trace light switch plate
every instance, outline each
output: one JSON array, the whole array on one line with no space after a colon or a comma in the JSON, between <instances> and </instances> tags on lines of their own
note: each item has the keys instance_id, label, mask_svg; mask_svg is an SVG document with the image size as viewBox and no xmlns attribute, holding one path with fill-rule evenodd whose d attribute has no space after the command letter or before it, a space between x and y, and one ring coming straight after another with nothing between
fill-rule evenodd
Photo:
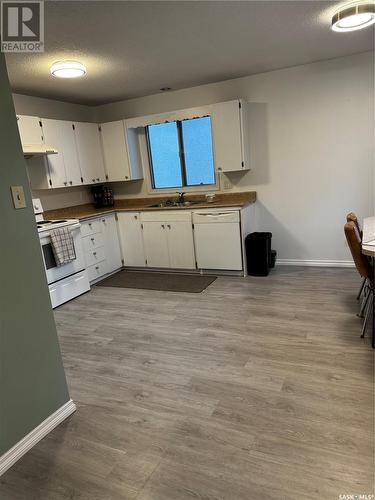
<instances>
[{"instance_id":1,"label":"light switch plate","mask_svg":"<svg viewBox=\"0 0 375 500\"><path fill-rule=\"evenodd\" d=\"M24 191L23 186L11 186L11 191L14 205L15 209L19 209L26 208L26 204Z\"/></svg>"}]
</instances>

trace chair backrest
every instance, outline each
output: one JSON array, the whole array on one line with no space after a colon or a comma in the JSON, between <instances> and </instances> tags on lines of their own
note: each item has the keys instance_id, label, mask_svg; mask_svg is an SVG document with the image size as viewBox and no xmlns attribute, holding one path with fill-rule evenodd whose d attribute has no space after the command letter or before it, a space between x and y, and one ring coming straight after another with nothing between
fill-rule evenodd
<instances>
[{"instance_id":1,"label":"chair backrest","mask_svg":"<svg viewBox=\"0 0 375 500\"><path fill-rule=\"evenodd\" d=\"M347 222L354 222L361 237L362 237L362 231L359 224L358 219L355 213L353 212L351 212L347 214L346 218Z\"/></svg>"},{"instance_id":2,"label":"chair backrest","mask_svg":"<svg viewBox=\"0 0 375 500\"><path fill-rule=\"evenodd\" d=\"M356 267L359 273L362 277L370 279L372 282L373 275L371 266L367 258L363 255L362 250L361 237L358 229L356 224L352 221L345 223L344 229L345 235Z\"/></svg>"}]
</instances>

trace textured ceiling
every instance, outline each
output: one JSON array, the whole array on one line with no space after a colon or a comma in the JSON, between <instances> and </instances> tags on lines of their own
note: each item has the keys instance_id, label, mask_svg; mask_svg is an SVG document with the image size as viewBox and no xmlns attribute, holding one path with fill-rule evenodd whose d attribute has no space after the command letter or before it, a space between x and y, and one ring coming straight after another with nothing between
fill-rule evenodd
<instances>
[{"instance_id":1,"label":"textured ceiling","mask_svg":"<svg viewBox=\"0 0 375 500\"><path fill-rule=\"evenodd\" d=\"M92 105L153 94L163 87L178 89L356 53L371 50L373 43L373 28L347 33L335 33L330 30L330 16L338 3L329 1L165 1L62 1L46 1L45 8L46 31L45 54L7 54L6 58L12 87L15 92ZM50 75L49 68L52 63L62 59L76 59L87 65L88 73L84 78L75 80L58 80Z\"/></svg>"}]
</instances>

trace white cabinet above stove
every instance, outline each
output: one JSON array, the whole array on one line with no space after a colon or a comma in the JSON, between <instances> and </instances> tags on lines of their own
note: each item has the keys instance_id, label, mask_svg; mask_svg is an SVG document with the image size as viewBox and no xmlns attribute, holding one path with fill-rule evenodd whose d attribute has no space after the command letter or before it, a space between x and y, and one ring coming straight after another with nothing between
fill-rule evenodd
<instances>
[{"instance_id":1,"label":"white cabinet above stove","mask_svg":"<svg viewBox=\"0 0 375 500\"><path fill-rule=\"evenodd\" d=\"M17 122L22 146L33 145L37 145L39 146L44 145L44 141L41 122L40 117L21 115L17 115Z\"/></svg>"}]
</instances>

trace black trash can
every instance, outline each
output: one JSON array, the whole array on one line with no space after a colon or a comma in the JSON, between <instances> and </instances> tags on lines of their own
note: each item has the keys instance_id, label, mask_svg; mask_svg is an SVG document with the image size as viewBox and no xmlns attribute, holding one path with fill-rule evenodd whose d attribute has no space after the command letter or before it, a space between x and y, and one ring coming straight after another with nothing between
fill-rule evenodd
<instances>
[{"instance_id":1,"label":"black trash can","mask_svg":"<svg viewBox=\"0 0 375 500\"><path fill-rule=\"evenodd\" d=\"M254 232L245 237L245 244L248 274L254 276L267 276L271 267L274 267L276 258L276 252L271 250L271 245L272 233L268 232Z\"/></svg>"}]
</instances>

